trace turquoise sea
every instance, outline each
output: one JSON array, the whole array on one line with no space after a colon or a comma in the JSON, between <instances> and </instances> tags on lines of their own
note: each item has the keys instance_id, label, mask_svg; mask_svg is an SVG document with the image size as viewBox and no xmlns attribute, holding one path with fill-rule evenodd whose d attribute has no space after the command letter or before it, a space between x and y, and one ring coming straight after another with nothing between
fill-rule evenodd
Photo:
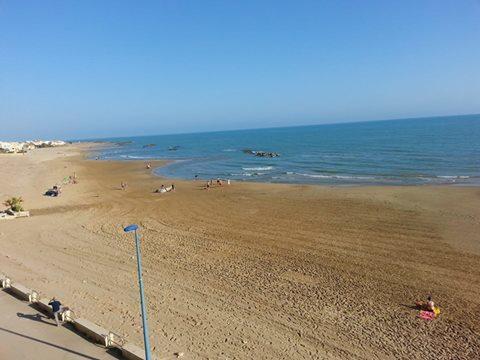
<instances>
[{"instance_id":1,"label":"turquoise sea","mask_svg":"<svg viewBox=\"0 0 480 360\"><path fill-rule=\"evenodd\" d=\"M456 116L305 126L263 129L121 138L97 139L113 143L96 155L103 159L122 160L139 160L168 159L175 160L168 166L155 170L156 174L173 178L192 179L196 176L201 179L219 178L243 181L348 185L363 184L396 185L449 184L480 185L480 115ZM275 152L280 155L274 158L260 157L244 152L246 150Z\"/></svg>"}]
</instances>

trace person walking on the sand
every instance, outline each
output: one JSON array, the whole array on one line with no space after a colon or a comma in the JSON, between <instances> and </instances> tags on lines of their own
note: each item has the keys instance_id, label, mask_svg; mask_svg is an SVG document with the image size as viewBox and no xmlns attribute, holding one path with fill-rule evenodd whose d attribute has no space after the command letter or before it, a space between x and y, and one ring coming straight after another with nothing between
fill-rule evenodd
<instances>
[{"instance_id":1,"label":"person walking on the sand","mask_svg":"<svg viewBox=\"0 0 480 360\"><path fill-rule=\"evenodd\" d=\"M54 318L56 322L57 326L60 326L59 314L62 308L62 304L54 297L49 303L49 304L52 308Z\"/></svg>"}]
</instances>

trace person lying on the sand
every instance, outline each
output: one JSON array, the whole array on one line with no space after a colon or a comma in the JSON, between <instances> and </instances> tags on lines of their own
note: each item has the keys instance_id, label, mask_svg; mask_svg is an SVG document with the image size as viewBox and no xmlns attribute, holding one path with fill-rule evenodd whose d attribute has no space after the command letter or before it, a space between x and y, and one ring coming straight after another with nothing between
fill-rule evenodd
<instances>
[{"instance_id":1,"label":"person lying on the sand","mask_svg":"<svg viewBox=\"0 0 480 360\"><path fill-rule=\"evenodd\" d=\"M45 193L46 196L56 197L60 195L61 191L61 188L55 185L52 189L47 190Z\"/></svg>"},{"instance_id":2,"label":"person lying on the sand","mask_svg":"<svg viewBox=\"0 0 480 360\"><path fill-rule=\"evenodd\" d=\"M433 301L432 302L432 297L429 295L427 298L427 302L419 301L416 302L416 306L421 310L433 312L435 311L435 305Z\"/></svg>"},{"instance_id":3,"label":"person lying on the sand","mask_svg":"<svg viewBox=\"0 0 480 360\"><path fill-rule=\"evenodd\" d=\"M163 193L167 192L167 190L163 184L162 184L160 188L155 190L155 193Z\"/></svg>"},{"instance_id":4,"label":"person lying on the sand","mask_svg":"<svg viewBox=\"0 0 480 360\"><path fill-rule=\"evenodd\" d=\"M416 301L416 306L419 311L419 317L424 319L427 320L432 320L440 315L441 309L437 306L436 306L432 300L431 296L428 296L426 302L421 301L417 302Z\"/></svg>"}]
</instances>

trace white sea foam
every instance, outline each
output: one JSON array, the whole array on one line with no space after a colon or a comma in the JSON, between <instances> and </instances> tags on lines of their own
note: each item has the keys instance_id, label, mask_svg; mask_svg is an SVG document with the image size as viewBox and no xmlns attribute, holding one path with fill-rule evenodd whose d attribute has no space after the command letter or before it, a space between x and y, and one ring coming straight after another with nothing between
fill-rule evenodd
<instances>
[{"instance_id":1,"label":"white sea foam","mask_svg":"<svg viewBox=\"0 0 480 360\"><path fill-rule=\"evenodd\" d=\"M297 173L294 173L294 174L306 177L315 178L333 178L332 176L316 174Z\"/></svg>"},{"instance_id":2,"label":"white sea foam","mask_svg":"<svg viewBox=\"0 0 480 360\"><path fill-rule=\"evenodd\" d=\"M248 171L266 171L271 170L274 168L271 166L267 166L265 167L246 167L242 168L243 170Z\"/></svg>"},{"instance_id":3,"label":"white sea foam","mask_svg":"<svg viewBox=\"0 0 480 360\"><path fill-rule=\"evenodd\" d=\"M334 175L314 174L300 173L296 173L296 175L313 178L331 179L352 180L371 180L376 178L369 176L358 176L338 175Z\"/></svg>"},{"instance_id":4,"label":"white sea foam","mask_svg":"<svg viewBox=\"0 0 480 360\"><path fill-rule=\"evenodd\" d=\"M445 175L443 176L437 176L437 178L450 179L467 179L471 177L467 176L458 175L449 176Z\"/></svg>"},{"instance_id":5,"label":"white sea foam","mask_svg":"<svg viewBox=\"0 0 480 360\"><path fill-rule=\"evenodd\" d=\"M126 155L120 155L121 158L128 159L152 159L155 157L147 156L142 156Z\"/></svg>"},{"instance_id":6,"label":"white sea foam","mask_svg":"<svg viewBox=\"0 0 480 360\"><path fill-rule=\"evenodd\" d=\"M234 176L242 176L246 177L259 176L265 175L268 173L256 172L245 172L241 173L232 173L229 175Z\"/></svg>"}]
</instances>

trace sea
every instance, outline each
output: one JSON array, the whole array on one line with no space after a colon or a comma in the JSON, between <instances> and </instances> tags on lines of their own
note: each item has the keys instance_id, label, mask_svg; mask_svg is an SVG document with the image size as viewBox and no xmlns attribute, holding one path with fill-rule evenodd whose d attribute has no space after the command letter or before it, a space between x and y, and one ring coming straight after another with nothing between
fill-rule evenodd
<instances>
[{"instance_id":1,"label":"sea","mask_svg":"<svg viewBox=\"0 0 480 360\"><path fill-rule=\"evenodd\" d=\"M169 165L153 170L156 175L177 179L229 179L237 181L248 181L274 183L345 185L425 185L429 184L480 185L480 115L468 115L411 119L347 123L260 129L101 139L95 139L109 144L91 156L106 160L143 160L147 162L156 159L172 160ZM261 151L278 154L278 157L258 156Z\"/></svg>"}]
</instances>

